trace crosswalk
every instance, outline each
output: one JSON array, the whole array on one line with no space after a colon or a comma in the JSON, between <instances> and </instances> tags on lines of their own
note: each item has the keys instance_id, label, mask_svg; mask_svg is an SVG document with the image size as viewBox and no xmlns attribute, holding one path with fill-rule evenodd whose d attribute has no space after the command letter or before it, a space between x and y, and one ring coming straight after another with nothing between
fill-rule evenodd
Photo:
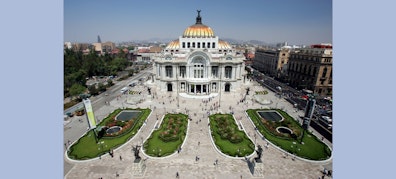
<instances>
[{"instance_id":1,"label":"crosswalk","mask_svg":"<svg viewBox=\"0 0 396 179\"><path fill-rule=\"evenodd\" d=\"M143 86L136 86L130 89L128 94L131 95L138 95L147 94L147 89Z\"/></svg>"}]
</instances>

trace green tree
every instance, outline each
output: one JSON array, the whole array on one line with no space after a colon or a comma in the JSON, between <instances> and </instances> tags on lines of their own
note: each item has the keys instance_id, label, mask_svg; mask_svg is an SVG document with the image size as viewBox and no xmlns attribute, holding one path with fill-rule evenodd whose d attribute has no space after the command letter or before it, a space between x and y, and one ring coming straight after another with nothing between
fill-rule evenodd
<instances>
[{"instance_id":1,"label":"green tree","mask_svg":"<svg viewBox=\"0 0 396 179\"><path fill-rule=\"evenodd\" d=\"M87 89L85 87L79 84L76 83L72 85L69 90L69 93L72 99L74 99L72 98L82 93L85 93L83 92Z\"/></svg>"},{"instance_id":2,"label":"green tree","mask_svg":"<svg viewBox=\"0 0 396 179\"><path fill-rule=\"evenodd\" d=\"M94 85L92 85L88 86L88 90L91 95L97 95L99 91L96 87L95 83Z\"/></svg>"},{"instance_id":3,"label":"green tree","mask_svg":"<svg viewBox=\"0 0 396 179\"><path fill-rule=\"evenodd\" d=\"M134 70L132 69L128 71L128 76L133 76L134 72Z\"/></svg>"},{"instance_id":4,"label":"green tree","mask_svg":"<svg viewBox=\"0 0 396 179\"><path fill-rule=\"evenodd\" d=\"M110 87L114 85L113 81L110 79L108 79L107 82L107 87Z\"/></svg>"},{"instance_id":5,"label":"green tree","mask_svg":"<svg viewBox=\"0 0 396 179\"><path fill-rule=\"evenodd\" d=\"M101 93L102 92L106 91L106 87L103 83L99 83L98 85L98 89Z\"/></svg>"}]
</instances>

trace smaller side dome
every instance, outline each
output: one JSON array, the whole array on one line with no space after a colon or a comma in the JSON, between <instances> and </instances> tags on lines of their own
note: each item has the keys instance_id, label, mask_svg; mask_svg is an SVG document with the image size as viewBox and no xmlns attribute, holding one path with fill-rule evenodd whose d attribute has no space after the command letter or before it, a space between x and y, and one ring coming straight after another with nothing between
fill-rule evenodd
<instances>
[{"instance_id":1,"label":"smaller side dome","mask_svg":"<svg viewBox=\"0 0 396 179\"><path fill-rule=\"evenodd\" d=\"M171 41L167 46L166 49L173 50L179 49L179 40L173 40L175 41Z\"/></svg>"},{"instance_id":2,"label":"smaller side dome","mask_svg":"<svg viewBox=\"0 0 396 179\"><path fill-rule=\"evenodd\" d=\"M225 50L232 49L230 45L225 41L221 40L219 40L218 45L218 49Z\"/></svg>"}]
</instances>

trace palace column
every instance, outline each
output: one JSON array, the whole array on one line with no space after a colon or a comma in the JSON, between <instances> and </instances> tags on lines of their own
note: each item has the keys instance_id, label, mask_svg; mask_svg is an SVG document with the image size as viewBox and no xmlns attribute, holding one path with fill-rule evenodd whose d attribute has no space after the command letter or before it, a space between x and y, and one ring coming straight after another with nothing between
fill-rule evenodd
<instances>
[{"instance_id":1,"label":"palace column","mask_svg":"<svg viewBox=\"0 0 396 179\"><path fill-rule=\"evenodd\" d=\"M232 67L232 79L236 79L236 67L234 64Z\"/></svg>"}]
</instances>

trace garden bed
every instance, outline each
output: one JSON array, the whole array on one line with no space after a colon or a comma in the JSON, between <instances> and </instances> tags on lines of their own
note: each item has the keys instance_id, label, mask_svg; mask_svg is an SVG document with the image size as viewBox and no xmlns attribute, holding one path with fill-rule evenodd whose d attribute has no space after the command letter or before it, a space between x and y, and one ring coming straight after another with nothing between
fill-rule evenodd
<instances>
[{"instance_id":1,"label":"garden bed","mask_svg":"<svg viewBox=\"0 0 396 179\"><path fill-rule=\"evenodd\" d=\"M312 160L325 160L331 157L331 151L329 147L318 139L318 138L308 131L303 132L303 130L299 123L296 121L289 115L285 112L279 109L270 109L275 110L285 119L281 122L268 121L263 119L258 115L257 111L266 111L262 109L250 109L246 111L252 121L260 133L268 140L275 145L288 152L296 155L300 157ZM289 128L292 132L292 134L281 133L276 130L283 126Z\"/></svg>"},{"instance_id":2,"label":"garden bed","mask_svg":"<svg viewBox=\"0 0 396 179\"><path fill-rule=\"evenodd\" d=\"M249 155L253 153L255 148L254 144L247 136L244 131L239 130L237 125L232 115L228 114L216 114L209 116L210 122L210 126L212 138L215 144L220 151L225 154L234 157L241 157Z\"/></svg>"},{"instance_id":3,"label":"garden bed","mask_svg":"<svg viewBox=\"0 0 396 179\"><path fill-rule=\"evenodd\" d=\"M188 116L184 114L166 114L158 130L153 131L151 135L144 143L144 150L147 155L154 157L161 157L170 155L176 152L181 146L185 138L187 133L188 121Z\"/></svg>"},{"instance_id":4,"label":"garden bed","mask_svg":"<svg viewBox=\"0 0 396 179\"><path fill-rule=\"evenodd\" d=\"M151 111L150 109L132 109L128 108L124 110L134 110L141 111L140 115L134 120L129 121L133 121L124 125L115 123L113 123L115 116L120 113L124 109L117 109L110 114L97 125L96 129L90 131L88 132L69 148L68 155L71 159L80 160L84 160L94 158L104 154L120 146L132 138L137 132L141 127L149 115ZM121 130L110 135L105 135L105 129L117 125L123 126ZM97 139L95 137L94 130L96 130Z\"/></svg>"}]
</instances>

